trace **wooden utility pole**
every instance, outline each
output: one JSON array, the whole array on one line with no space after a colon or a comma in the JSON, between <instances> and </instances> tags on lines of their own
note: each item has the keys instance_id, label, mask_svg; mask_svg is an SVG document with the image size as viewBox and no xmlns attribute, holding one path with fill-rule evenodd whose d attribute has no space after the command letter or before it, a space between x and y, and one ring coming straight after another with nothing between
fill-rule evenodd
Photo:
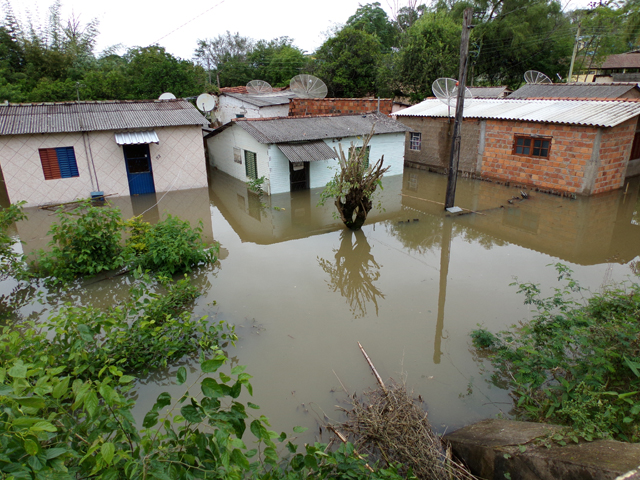
<instances>
[{"instance_id":1,"label":"wooden utility pole","mask_svg":"<svg viewBox=\"0 0 640 480\"><path fill-rule=\"evenodd\" d=\"M464 10L460 52L460 67L459 71L455 121L454 122L451 150L449 165L448 180L445 204L445 209L453 207L454 203L460 152L461 132L466 84L466 80L468 68L469 52L469 41L473 8L468 8Z\"/></svg>"},{"instance_id":2,"label":"wooden utility pole","mask_svg":"<svg viewBox=\"0 0 640 480\"><path fill-rule=\"evenodd\" d=\"M570 64L569 72L567 80L567 84L572 82L572 77L574 65L577 53L578 48L578 44L580 36L581 22L579 22L575 40L574 47Z\"/></svg>"}]
</instances>

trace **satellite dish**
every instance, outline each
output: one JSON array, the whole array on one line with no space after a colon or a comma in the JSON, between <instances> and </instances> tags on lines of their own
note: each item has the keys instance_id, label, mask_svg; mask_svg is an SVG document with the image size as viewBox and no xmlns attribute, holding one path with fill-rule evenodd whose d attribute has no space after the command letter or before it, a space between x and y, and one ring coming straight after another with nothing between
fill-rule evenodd
<instances>
[{"instance_id":1,"label":"satellite dish","mask_svg":"<svg viewBox=\"0 0 640 480\"><path fill-rule=\"evenodd\" d=\"M267 82L262 80L252 80L246 84L247 89L247 93L257 95L272 93L273 89L271 85Z\"/></svg>"},{"instance_id":2,"label":"satellite dish","mask_svg":"<svg viewBox=\"0 0 640 480\"><path fill-rule=\"evenodd\" d=\"M448 106L449 117L451 114L451 107L455 107L457 105L458 89L458 81L451 78L437 78L432 85L432 90L434 94L440 101ZM466 101L473 98L471 91L465 87L464 97Z\"/></svg>"},{"instance_id":3,"label":"satellite dish","mask_svg":"<svg viewBox=\"0 0 640 480\"><path fill-rule=\"evenodd\" d=\"M525 71L524 78L527 84L553 84L552 80L548 76L541 72L533 70Z\"/></svg>"},{"instance_id":4,"label":"satellite dish","mask_svg":"<svg viewBox=\"0 0 640 480\"><path fill-rule=\"evenodd\" d=\"M196 105L199 110L206 112L213 110L215 106L215 101L214 97L207 93L203 93L197 97L196 101Z\"/></svg>"},{"instance_id":5,"label":"satellite dish","mask_svg":"<svg viewBox=\"0 0 640 480\"><path fill-rule=\"evenodd\" d=\"M176 99L175 95L169 92L165 92L159 96L159 100L165 100Z\"/></svg>"},{"instance_id":6,"label":"satellite dish","mask_svg":"<svg viewBox=\"0 0 640 480\"><path fill-rule=\"evenodd\" d=\"M293 77L290 81L290 88L299 98L325 98L328 92L327 88L324 82L315 76L304 74Z\"/></svg>"}]
</instances>

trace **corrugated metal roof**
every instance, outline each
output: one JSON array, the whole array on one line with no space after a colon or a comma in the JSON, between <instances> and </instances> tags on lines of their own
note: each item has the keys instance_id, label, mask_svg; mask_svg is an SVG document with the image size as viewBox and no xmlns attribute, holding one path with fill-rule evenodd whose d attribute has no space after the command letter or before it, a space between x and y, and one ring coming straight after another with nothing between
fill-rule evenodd
<instances>
[{"instance_id":1,"label":"corrugated metal roof","mask_svg":"<svg viewBox=\"0 0 640 480\"><path fill-rule=\"evenodd\" d=\"M494 87L467 87L471 92L474 98L501 98L506 96L510 91L507 86L498 86Z\"/></svg>"},{"instance_id":2,"label":"corrugated metal roof","mask_svg":"<svg viewBox=\"0 0 640 480\"><path fill-rule=\"evenodd\" d=\"M191 125L208 125L207 121L193 105L185 100L150 100L144 101L82 102L76 102L33 104L11 104L7 106L0 105L0 135L11 135L45 133L58 133L107 130L116 130Z\"/></svg>"},{"instance_id":3,"label":"corrugated metal roof","mask_svg":"<svg viewBox=\"0 0 640 480\"><path fill-rule=\"evenodd\" d=\"M289 117L249 120L238 119L234 122L261 143L283 143L301 141L320 140L330 138L336 138L369 134L375 124L374 133L379 134L411 131L411 129L381 113L374 113L365 115Z\"/></svg>"},{"instance_id":4,"label":"corrugated metal roof","mask_svg":"<svg viewBox=\"0 0 640 480\"><path fill-rule=\"evenodd\" d=\"M598 99L610 99L621 98L630 91L638 88L638 84L592 83L578 83L574 84L528 84L521 87L517 90L509 95L508 98L576 98L585 99L589 98Z\"/></svg>"},{"instance_id":5,"label":"corrugated metal roof","mask_svg":"<svg viewBox=\"0 0 640 480\"><path fill-rule=\"evenodd\" d=\"M276 92L258 95L242 93L225 93L223 94L255 106L260 107L283 105L289 104L289 98L296 98L296 94L290 91L283 91L281 92Z\"/></svg>"},{"instance_id":6,"label":"corrugated metal roof","mask_svg":"<svg viewBox=\"0 0 640 480\"><path fill-rule=\"evenodd\" d=\"M133 132L119 132L115 133L115 140L118 145L145 144L154 143L159 144L159 139L154 129L149 131Z\"/></svg>"},{"instance_id":7,"label":"corrugated metal roof","mask_svg":"<svg viewBox=\"0 0 640 480\"><path fill-rule=\"evenodd\" d=\"M570 100L534 100L512 99L474 99L465 103L463 115L466 118L495 119L549 123L613 127L629 119L640 115L640 102L626 101ZM393 114L395 116L448 117L448 107L437 99L428 99L418 104ZM451 108L451 117L456 110Z\"/></svg>"},{"instance_id":8,"label":"corrugated metal roof","mask_svg":"<svg viewBox=\"0 0 640 480\"><path fill-rule=\"evenodd\" d=\"M338 158L337 154L323 141L314 141L295 144L289 143L276 145L282 152L292 163L301 162L308 162L320 160L325 160L334 158Z\"/></svg>"},{"instance_id":9,"label":"corrugated metal roof","mask_svg":"<svg viewBox=\"0 0 640 480\"><path fill-rule=\"evenodd\" d=\"M640 53L636 51L622 54L616 54L608 56L603 63L600 68L603 69L636 68L640 68Z\"/></svg>"}]
</instances>

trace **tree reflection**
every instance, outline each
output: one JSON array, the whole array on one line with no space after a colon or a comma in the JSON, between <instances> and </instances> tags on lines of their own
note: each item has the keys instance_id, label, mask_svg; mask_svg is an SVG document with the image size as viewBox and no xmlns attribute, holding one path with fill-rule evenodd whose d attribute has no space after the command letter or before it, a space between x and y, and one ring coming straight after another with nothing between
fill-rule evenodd
<instances>
[{"instance_id":1,"label":"tree reflection","mask_svg":"<svg viewBox=\"0 0 640 480\"><path fill-rule=\"evenodd\" d=\"M371 252L371 248L362 230L354 231L346 229L341 232L341 243L339 249L335 250L335 263L318 257L319 264L330 277L328 284L332 291L338 291L346 299L351 311L356 318L363 318L367 313L367 303L373 303L378 316L378 298L384 299L384 294L373 284L380 276L380 266L375 260Z\"/></svg>"}]
</instances>

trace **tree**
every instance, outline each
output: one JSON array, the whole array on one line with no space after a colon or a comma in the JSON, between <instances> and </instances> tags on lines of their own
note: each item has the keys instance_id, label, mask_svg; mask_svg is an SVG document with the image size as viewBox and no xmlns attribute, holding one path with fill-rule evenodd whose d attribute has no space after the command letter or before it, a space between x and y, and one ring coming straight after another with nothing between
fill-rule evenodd
<instances>
[{"instance_id":1,"label":"tree","mask_svg":"<svg viewBox=\"0 0 640 480\"><path fill-rule=\"evenodd\" d=\"M177 58L170 54L162 47L156 45L142 48L138 47L130 49L124 56L127 63L123 73L130 83L128 94L129 98L156 98L164 92L172 92L178 97L197 95L204 88L202 79L204 72L202 68L188 61Z\"/></svg>"},{"instance_id":2,"label":"tree","mask_svg":"<svg viewBox=\"0 0 640 480\"><path fill-rule=\"evenodd\" d=\"M379 85L385 85L388 90L385 94L397 94L410 97L413 101L420 101L431 94L431 85L439 77L456 77L459 65L460 25L449 16L442 13L427 13L415 22L402 37L399 51L386 57L379 71Z\"/></svg>"},{"instance_id":3,"label":"tree","mask_svg":"<svg viewBox=\"0 0 640 480\"><path fill-rule=\"evenodd\" d=\"M387 14L381 7L379 2L367 4L358 8L354 14L346 21L346 26L359 30L372 35L378 38L382 46L383 51L388 52L392 47L396 46L397 31L393 23L389 21Z\"/></svg>"},{"instance_id":4,"label":"tree","mask_svg":"<svg viewBox=\"0 0 640 480\"><path fill-rule=\"evenodd\" d=\"M269 41L261 40L257 42L249 54L247 59L253 79L260 79L268 82L273 86L284 86L288 85L291 78L299 74L306 64L306 60L303 51L293 45L292 40L286 36L273 39Z\"/></svg>"},{"instance_id":5,"label":"tree","mask_svg":"<svg viewBox=\"0 0 640 480\"><path fill-rule=\"evenodd\" d=\"M331 96L336 97L361 97L376 94L376 73L378 61L381 57L382 46L379 39L375 36L353 27L345 27L330 38L316 51L313 73L323 79L326 83Z\"/></svg>"},{"instance_id":6,"label":"tree","mask_svg":"<svg viewBox=\"0 0 640 480\"><path fill-rule=\"evenodd\" d=\"M359 230L366 220L367 216L373 205L372 198L375 191L380 184L382 176L390 167L383 167L383 156L370 168L369 164L369 151L368 144L373 134L373 129L370 134L364 138L362 147L357 147L352 144L347 156L340 145L339 158L339 170L321 193L321 199L318 205L324 205L327 199L334 198L336 207L340 218L347 227L352 230Z\"/></svg>"},{"instance_id":7,"label":"tree","mask_svg":"<svg viewBox=\"0 0 640 480\"><path fill-rule=\"evenodd\" d=\"M221 83L221 72L227 65L231 69L239 63L246 62L247 57L253 45L253 40L247 37L242 37L239 33L231 34L229 31L213 39L203 40L198 40L198 45L194 54L194 58L198 64L202 66L208 74L209 84L212 84L211 77L212 73L216 73L217 87L225 86Z\"/></svg>"}]
</instances>

